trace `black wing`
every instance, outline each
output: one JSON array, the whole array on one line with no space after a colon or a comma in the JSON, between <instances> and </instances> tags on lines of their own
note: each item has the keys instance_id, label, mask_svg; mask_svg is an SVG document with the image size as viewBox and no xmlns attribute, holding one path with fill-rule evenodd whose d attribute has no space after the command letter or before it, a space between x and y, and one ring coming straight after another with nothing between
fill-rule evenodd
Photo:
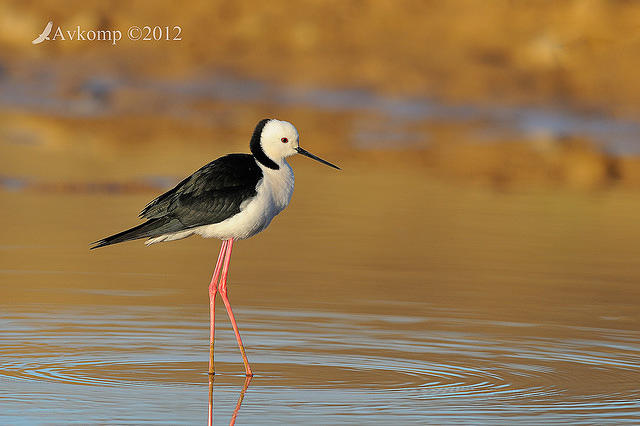
<instances>
[{"instance_id":1,"label":"black wing","mask_svg":"<svg viewBox=\"0 0 640 426\"><path fill-rule=\"evenodd\" d=\"M252 155L246 154L231 154L220 158L206 165L184 180L171 190L151 201L140 213L140 218L155 219L169 216L182 222L186 229L197 226L218 223L240 212L240 205L243 201L256 195L256 187L262 176L262 172Z\"/></svg>"},{"instance_id":2,"label":"black wing","mask_svg":"<svg viewBox=\"0 0 640 426\"><path fill-rule=\"evenodd\" d=\"M248 154L231 154L215 160L201 168L170 190L150 202L140 213L140 217L148 219L144 224L96 242L95 248L133 239L158 237L165 234L178 232L199 226L218 223L240 212L242 202L256 195L256 187L263 175L253 156Z\"/></svg>"}]
</instances>

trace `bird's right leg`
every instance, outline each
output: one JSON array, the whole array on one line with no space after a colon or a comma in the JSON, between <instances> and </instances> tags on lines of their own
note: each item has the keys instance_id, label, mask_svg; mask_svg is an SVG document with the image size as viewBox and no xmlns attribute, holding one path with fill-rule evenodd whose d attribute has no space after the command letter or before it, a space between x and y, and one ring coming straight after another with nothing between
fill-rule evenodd
<instances>
[{"instance_id":1,"label":"bird's right leg","mask_svg":"<svg viewBox=\"0 0 640 426\"><path fill-rule=\"evenodd\" d=\"M244 367L245 365L246 376L254 376L249 365L245 350L243 346L237 325L232 311L227 292L227 279L233 243L233 238L228 240L228 245L226 251L225 258L222 270L222 275L220 281L220 291L221 297L225 306L235 334L237 341L243 359Z\"/></svg>"},{"instance_id":2,"label":"bird's right leg","mask_svg":"<svg viewBox=\"0 0 640 426\"><path fill-rule=\"evenodd\" d=\"M209 287L210 311L210 346L209 369L209 374L214 374L214 349L215 327L215 299L218 289L217 283L220 275L228 244L226 239L222 243L219 255L211 281Z\"/></svg>"}]
</instances>

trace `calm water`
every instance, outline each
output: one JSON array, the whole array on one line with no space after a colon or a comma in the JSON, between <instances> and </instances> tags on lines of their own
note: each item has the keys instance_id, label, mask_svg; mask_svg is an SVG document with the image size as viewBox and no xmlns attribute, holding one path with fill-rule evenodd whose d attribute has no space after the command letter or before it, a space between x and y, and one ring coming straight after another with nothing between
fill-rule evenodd
<instances>
[{"instance_id":1,"label":"calm water","mask_svg":"<svg viewBox=\"0 0 640 426\"><path fill-rule=\"evenodd\" d=\"M592 193L537 192L506 194L487 189L437 185L409 170L369 171L352 166L339 175L297 160L297 191L290 209L262 236L236 245L231 269L230 296L256 377L246 387L241 360L222 304L219 308L213 407L215 424L228 424L242 396L236 424L365 424L562 424L637 424L640 420L640 267L637 262L640 234L637 218L640 197L620 190ZM147 188L134 193L48 192L25 188L0 192L5 218L12 225L0 238L0 423L5 424L164 424L205 424L209 405L207 283L220 244L196 238L148 248L137 242L89 253L87 243L135 222L135 213L155 192ZM351 192L364 180L388 197L388 205L380 206L378 192ZM317 214L338 196L342 200L331 213ZM380 228L380 220L390 220L397 225ZM407 191L390 191L401 181Z\"/></svg>"},{"instance_id":2,"label":"calm water","mask_svg":"<svg viewBox=\"0 0 640 426\"><path fill-rule=\"evenodd\" d=\"M0 424L206 424L209 409L208 352L208 284L220 243L194 238L147 248L139 241L89 252L88 243L136 224L136 215L145 203L178 179L225 152L246 150L247 125L268 114L301 123L304 147L344 167L341 173L295 157L296 189L291 206L262 235L235 245L230 278L230 297L256 378L246 383L240 356L222 305L217 308L216 375L211 389L215 424L302 424L640 424L640 223L640 195L620 188L580 191L491 188L433 181L417 162L403 163L401 155L370 165L360 154L373 148L425 146L441 123L479 142L516 134L515 140L586 137L617 153L637 152L637 122L551 109L506 108L487 105L447 106L423 99L395 99L365 92L292 89L208 76L186 83L71 75L66 67L53 64L45 72L13 70L0 83L0 220Z\"/></svg>"}]
</instances>

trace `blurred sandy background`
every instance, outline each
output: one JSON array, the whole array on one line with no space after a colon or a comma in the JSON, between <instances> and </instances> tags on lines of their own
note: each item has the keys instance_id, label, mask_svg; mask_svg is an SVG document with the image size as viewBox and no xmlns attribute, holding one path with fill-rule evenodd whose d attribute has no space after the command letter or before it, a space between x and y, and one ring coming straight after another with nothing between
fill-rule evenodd
<instances>
[{"instance_id":1,"label":"blurred sandy background","mask_svg":"<svg viewBox=\"0 0 640 426\"><path fill-rule=\"evenodd\" d=\"M639 26L640 4L626 1L442 1L170 2L60 2L46 1L5 1L0 4L0 129L3 176L38 175L62 179L82 178L88 170L96 172L95 156L118 159L120 174L142 172L139 162L128 164L125 153L144 152L146 163L178 175L184 172L189 151L177 156L149 146L177 146L204 154L198 146L224 143L217 152L244 149L249 130L261 117L273 114L296 123L309 147L331 158L345 158L387 166L411 163L430 175L498 185L558 185L585 188L640 184L637 108L640 97L639 67L640 49ZM101 41L53 41L30 45L49 19L64 29L120 29L125 35L116 47ZM182 41L128 41L124 31L131 25L182 26ZM23 151L39 143L48 146L46 155ZM173 170L156 166L170 154ZM47 160L47 167L30 167L26 161Z\"/></svg>"}]
</instances>

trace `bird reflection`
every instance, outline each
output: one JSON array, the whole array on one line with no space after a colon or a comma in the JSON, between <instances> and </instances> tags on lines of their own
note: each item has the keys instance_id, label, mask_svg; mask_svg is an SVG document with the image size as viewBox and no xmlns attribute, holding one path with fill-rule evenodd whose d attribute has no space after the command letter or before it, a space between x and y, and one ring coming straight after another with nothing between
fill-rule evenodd
<instances>
[{"instance_id":1,"label":"bird reflection","mask_svg":"<svg viewBox=\"0 0 640 426\"><path fill-rule=\"evenodd\" d=\"M229 425L232 426L234 425L246 392L252 379L252 376L247 376L244 383L243 387L239 395L235 408L231 417ZM211 426L213 425L213 391L214 377L216 376L209 374L209 398L208 421L208 425Z\"/></svg>"}]
</instances>

